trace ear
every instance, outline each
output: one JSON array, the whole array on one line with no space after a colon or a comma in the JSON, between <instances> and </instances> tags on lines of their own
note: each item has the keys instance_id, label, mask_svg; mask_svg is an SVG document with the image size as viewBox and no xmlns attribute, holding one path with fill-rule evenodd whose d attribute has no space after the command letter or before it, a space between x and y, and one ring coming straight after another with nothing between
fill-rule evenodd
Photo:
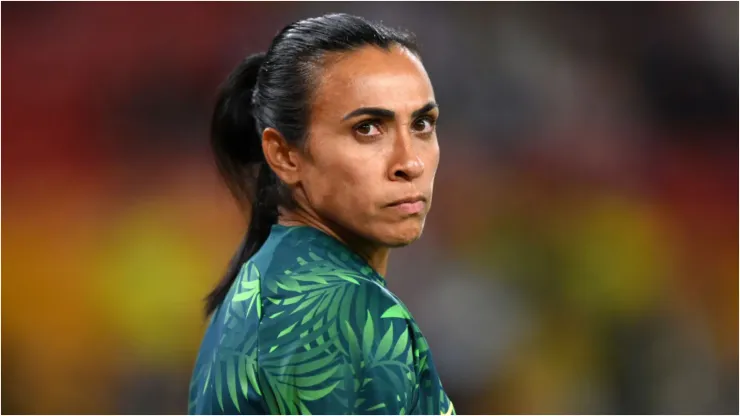
<instances>
[{"instance_id":1,"label":"ear","mask_svg":"<svg viewBox=\"0 0 740 416\"><path fill-rule=\"evenodd\" d=\"M262 149L268 164L282 182L290 186L294 185L299 182L300 165L298 152L296 148L288 143L280 132L273 128L267 128L263 131L262 138Z\"/></svg>"}]
</instances>

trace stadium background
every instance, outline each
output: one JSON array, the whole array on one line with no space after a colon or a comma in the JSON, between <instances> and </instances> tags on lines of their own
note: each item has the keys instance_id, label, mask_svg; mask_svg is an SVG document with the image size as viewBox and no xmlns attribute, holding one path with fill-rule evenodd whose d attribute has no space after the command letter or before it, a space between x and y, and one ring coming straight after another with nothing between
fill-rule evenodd
<instances>
[{"instance_id":1,"label":"stadium background","mask_svg":"<svg viewBox=\"0 0 740 416\"><path fill-rule=\"evenodd\" d=\"M423 240L392 255L388 284L405 300L430 341L444 384L460 413L738 413L738 4L701 2L676 4L296 3L2 3L2 405L3 413L181 413L186 411L187 384L204 325L201 300L226 265L245 224L216 175L207 146L207 127L216 86L244 55L265 49L278 28L296 19L342 10L416 31L442 110L439 132L442 153L434 205Z\"/></svg>"}]
</instances>

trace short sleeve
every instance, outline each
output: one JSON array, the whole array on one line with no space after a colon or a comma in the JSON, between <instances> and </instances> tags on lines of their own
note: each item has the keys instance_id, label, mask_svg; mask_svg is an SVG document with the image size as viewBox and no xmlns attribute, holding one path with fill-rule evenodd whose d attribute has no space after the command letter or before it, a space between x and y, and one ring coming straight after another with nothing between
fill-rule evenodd
<instances>
[{"instance_id":1,"label":"short sleeve","mask_svg":"<svg viewBox=\"0 0 740 416\"><path fill-rule=\"evenodd\" d=\"M359 277L344 276L336 281L322 278L314 284L304 282L265 299L259 334L259 382L267 412L274 414L407 414L418 394L413 335L402 306L382 287Z\"/></svg>"}]
</instances>

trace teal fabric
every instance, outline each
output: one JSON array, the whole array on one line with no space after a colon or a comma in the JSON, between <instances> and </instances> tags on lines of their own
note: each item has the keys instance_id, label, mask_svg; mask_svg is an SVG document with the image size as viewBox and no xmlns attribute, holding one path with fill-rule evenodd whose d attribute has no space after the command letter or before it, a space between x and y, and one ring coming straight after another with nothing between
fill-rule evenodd
<instances>
[{"instance_id":1,"label":"teal fabric","mask_svg":"<svg viewBox=\"0 0 740 416\"><path fill-rule=\"evenodd\" d=\"M262 248L245 264L223 303L214 314L204 337L191 381L189 399L189 414L454 414L454 409L441 384L426 341L404 304L386 288L385 280L362 259L337 240L312 227L290 227L275 225Z\"/></svg>"}]
</instances>

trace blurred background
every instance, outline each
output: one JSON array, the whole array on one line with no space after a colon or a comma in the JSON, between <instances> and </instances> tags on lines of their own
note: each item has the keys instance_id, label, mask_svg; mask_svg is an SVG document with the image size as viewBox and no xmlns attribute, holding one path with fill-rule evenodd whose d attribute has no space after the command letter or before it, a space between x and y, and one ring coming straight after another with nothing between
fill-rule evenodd
<instances>
[{"instance_id":1,"label":"blurred background","mask_svg":"<svg viewBox=\"0 0 740 416\"><path fill-rule=\"evenodd\" d=\"M222 273L246 226L216 171L206 141L216 87L245 55L265 50L278 30L292 21L329 12L349 12L415 31L443 112L438 131L442 153L433 208L422 240L392 255L388 285L406 302L429 340L445 386L459 413L738 413L738 3L206 3L2 3L2 413L186 413L187 387L205 324L201 301Z\"/></svg>"}]
</instances>

